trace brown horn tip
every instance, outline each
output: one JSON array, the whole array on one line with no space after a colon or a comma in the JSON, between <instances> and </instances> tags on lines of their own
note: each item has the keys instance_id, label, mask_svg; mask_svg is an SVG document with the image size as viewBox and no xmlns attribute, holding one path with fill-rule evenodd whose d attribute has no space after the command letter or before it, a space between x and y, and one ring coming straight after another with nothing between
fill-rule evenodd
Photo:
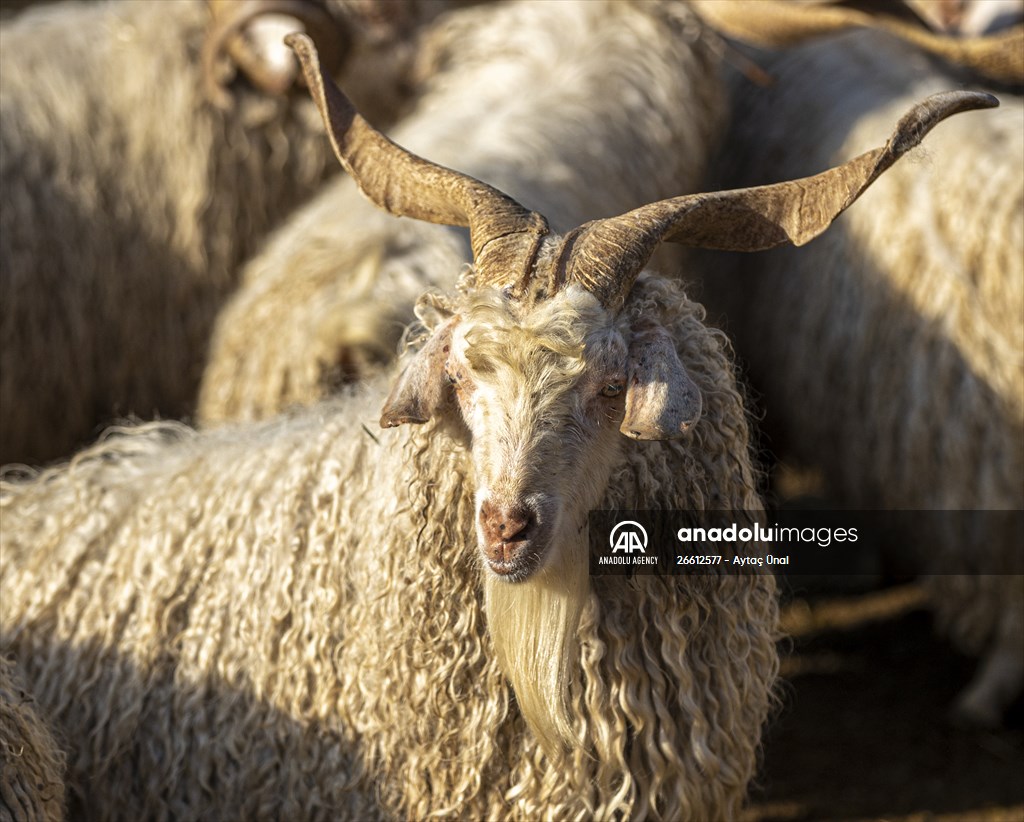
<instances>
[{"instance_id":1,"label":"brown horn tip","mask_svg":"<svg viewBox=\"0 0 1024 822\"><path fill-rule=\"evenodd\" d=\"M916 147L931 130L941 121L955 114L973 110L996 108L1001 104L996 97L985 92L952 91L934 94L917 105L899 120L887 147L896 159Z\"/></svg>"}]
</instances>

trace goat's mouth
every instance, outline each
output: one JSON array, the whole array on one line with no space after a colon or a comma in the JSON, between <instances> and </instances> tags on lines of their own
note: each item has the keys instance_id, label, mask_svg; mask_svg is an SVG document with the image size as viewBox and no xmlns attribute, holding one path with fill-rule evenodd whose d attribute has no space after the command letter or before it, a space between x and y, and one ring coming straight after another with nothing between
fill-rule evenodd
<instances>
[{"instance_id":1,"label":"goat's mouth","mask_svg":"<svg viewBox=\"0 0 1024 822\"><path fill-rule=\"evenodd\" d=\"M527 538L518 538L511 540L504 540L484 546L484 558L491 571L496 575L509 582L520 582L525 580L540 567L545 553L546 544L540 545L538 540Z\"/></svg>"}]
</instances>

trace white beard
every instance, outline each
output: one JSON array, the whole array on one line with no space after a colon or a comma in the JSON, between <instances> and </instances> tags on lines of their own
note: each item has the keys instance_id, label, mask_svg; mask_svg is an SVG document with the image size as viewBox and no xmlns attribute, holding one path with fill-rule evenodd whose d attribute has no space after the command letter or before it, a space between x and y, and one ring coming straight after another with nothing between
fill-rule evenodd
<instances>
[{"instance_id":1,"label":"white beard","mask_svg":"<svg viewBox=\"0 0 1024 822\"><path fill-rule=\"evenodd\" d=\"M555 540L550 549L556 552L541 569L523 582L510 583L486 572L484 590L488 627L501 669L512 685L521 712L530 728L549 755L579 745L569 707L570 689L580 670L577 633L582 610L590 590L587 542L584 535L574 534L570 540Z\"/></svg>"}]
</instances>

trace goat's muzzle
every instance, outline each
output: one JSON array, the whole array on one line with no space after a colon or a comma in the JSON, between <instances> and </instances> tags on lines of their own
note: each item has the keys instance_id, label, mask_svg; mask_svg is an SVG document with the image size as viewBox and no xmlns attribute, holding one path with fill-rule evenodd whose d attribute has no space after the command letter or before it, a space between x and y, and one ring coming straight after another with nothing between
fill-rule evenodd
<instances>
[{"instance_id":1,"label":"goat's muzzle","mask_svg":"<svg viewBox=\"0 0 1024 822\"><path fill-rule=\"evenodd\" d=\"M549 517L545 517L536 505L525 502L503 505L489 498L481 504L478 516L478 529L483 556L491 570L497 575L511 582L522 581L539 567L550 539Z\"/></svg>"}]
</instances>

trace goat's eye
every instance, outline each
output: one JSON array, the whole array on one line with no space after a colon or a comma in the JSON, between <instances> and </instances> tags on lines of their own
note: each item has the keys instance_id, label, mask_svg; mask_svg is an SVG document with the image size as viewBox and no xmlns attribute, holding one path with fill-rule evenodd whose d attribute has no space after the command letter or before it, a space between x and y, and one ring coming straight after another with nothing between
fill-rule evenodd
<instances>
[{"instance_id":1,"label":"goat's eye","mask_svg":"<svg viewBox=\"0 0 1024 822\"><path fill-rule=\"evenodd\" d=\"M623 383L613 382L605 385L599 392L601 396L610 398L619 396L623 389Z\"/></svg>"}]
</instances>

